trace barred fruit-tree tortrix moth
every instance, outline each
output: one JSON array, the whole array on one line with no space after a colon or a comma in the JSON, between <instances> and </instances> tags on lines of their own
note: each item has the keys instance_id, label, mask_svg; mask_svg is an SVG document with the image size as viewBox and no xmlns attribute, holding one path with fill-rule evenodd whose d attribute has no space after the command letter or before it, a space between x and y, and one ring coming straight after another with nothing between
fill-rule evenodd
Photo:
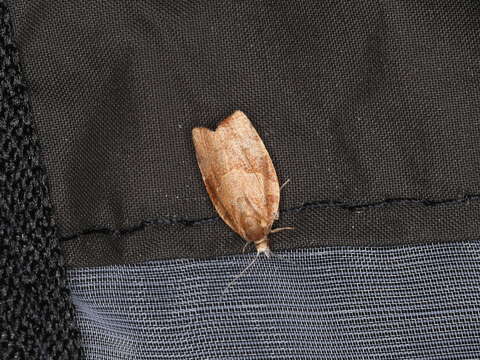
<instances>
[{"instance_id":1,"label":"barred fruit-tree tortrix moth","mask_svg":"<svg viewBox=\"0 0 480 360\"><path fill-rule=\"evenodd\" d=\"M192 133L198 163L207 191L216 210L225 223L248 242L254 243L258 254L264 253L268 258L271 254L268 236L271 232L272 222L278 218L280 190L278 179L271 159L260 137L248 118L242 111L236 111L220 123L215 131L205 128L193 128Z\"/></svg>"}]
</instances>

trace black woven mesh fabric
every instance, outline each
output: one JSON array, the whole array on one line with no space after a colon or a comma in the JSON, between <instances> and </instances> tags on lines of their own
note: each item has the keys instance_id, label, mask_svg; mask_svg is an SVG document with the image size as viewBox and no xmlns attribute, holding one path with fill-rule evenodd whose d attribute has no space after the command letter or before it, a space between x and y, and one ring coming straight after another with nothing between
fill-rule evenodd
<instances>
[{"instance_id":1,"label":"black woven mesh fabric","mask_svg":"<svg viewBox=\"0 0 480 360\"><path fill-rule=\"evenodd\" d=\"M79 359L79 333L73 321L73 309L69 291L66 286L66 277L63 258L56 235L48 193L46 175L39 158L39 144L33 130L31 111L26 87L21 75L17 49L13 39L11 19L5 1L0 0L0 359L30 360L41 359Z\"/></svg>"}]
</instances>

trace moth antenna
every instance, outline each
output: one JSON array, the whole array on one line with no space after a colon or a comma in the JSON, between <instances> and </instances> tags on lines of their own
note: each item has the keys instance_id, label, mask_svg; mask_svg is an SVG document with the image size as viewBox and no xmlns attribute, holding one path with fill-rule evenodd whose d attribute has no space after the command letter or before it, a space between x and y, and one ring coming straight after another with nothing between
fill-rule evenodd
<instances>
[{"instance_id":1,"label":"moth antenna","mask_svg":"<svg viewBox=\"0 0 480 360\"><path fill-rule=\"evenodd\" d=\"M297 268L298 266L299 265L295 262L286 258L285 256L280 255L276 253L271 252L271 254L270 254L272 258L278 259L282 261L284 261L288 263L296 266Z\"/></svg>"},{"instance_id":2,"label":"moth antenna","mask_svg":"<svg viewBox=\"0 0 480 360\"><path fill-rule=\"evenodd\" d=\"M244 254L249 245L253 244L250 242L246 242L242 250L243 255Z\"/></svg>"},{"instance_id":3,"label":"moth antenna","mask_svg":"<svg viewBox=\"0 0 480 360\"><path fill-rule=\"evenodd\" d=\"M257 253L254 259L244 269L238 274L234 277L234 278L223 291L222 293L222 297L235 282L245 273L253 266L258 259L260 254L261 253Z\"/></svg>"},{"instance_id":4,"label":"moth antenna","mask_svg":"<svg viewBox=\"0 0 480 360\"><path fill-rule=\"evenodd\" d=\"M290 178L289 178L280 186L279 190L281 191L285 185L286 185L290 182Z\"/></svg>"},{"instance_id":5,"label":"moth antenna","mask_svg":"<svg viewBox=\"0 0 480 360\"><path fill-rule=\"evenodd\" d=\"M295 264L296 263L290 260L285 257L273 252L270 248L267 247L267 248L261 250L257 252L257 255L262 254L262 253L268 258L280 259L281 260L291 264Z\"/></svg>"}]
</instances>

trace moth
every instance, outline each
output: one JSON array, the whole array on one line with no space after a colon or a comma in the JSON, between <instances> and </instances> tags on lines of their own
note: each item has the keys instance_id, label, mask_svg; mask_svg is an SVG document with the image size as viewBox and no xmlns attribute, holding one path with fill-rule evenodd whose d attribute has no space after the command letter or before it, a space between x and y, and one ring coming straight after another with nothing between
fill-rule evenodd
<instances>
[{"instance_id":1,"label":"moth","mask_svg":"<svg viewBox=\"0 0 480 360\"><path fill-rule=\"evenodd\" d=\"M278 178L270 156L261 138L246 115L240 111L236 111L219 123L215 131L201 127L193 128L192 135L198 163L206 189L213 204L219 215L227 225L249 243L254 243L258 254L264 253L269 258L271 253L268 235L285 228L272 230L272 224L278 217L279 211L280 189Z\"/></svg>"}]
</instances>

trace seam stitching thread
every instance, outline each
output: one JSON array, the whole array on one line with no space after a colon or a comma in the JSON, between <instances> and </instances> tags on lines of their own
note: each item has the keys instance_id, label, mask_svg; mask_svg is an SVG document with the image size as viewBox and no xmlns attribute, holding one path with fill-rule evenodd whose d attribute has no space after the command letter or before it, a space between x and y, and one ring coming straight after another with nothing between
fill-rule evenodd
<instances>
[{"instance_id":1,"label":"seam stitching thread","mask_svg":"<svg viewBox=\"0 0 480 360\"><path fill-rule=\"evenodd\" d=\"M282 210L281 213L296 213L311 209L342 209L357 212L373 209L402 206L422 206L426 207L449 206L464 204L466 203L480 201L480 195L467 195L462 198L438 200L403 198L395 198L374 202L350 201L317 201L307 202L300 206L290 208ZM182 217L160 217L156 219L144 220L138 224L119 229L115 229L107 227L98 227L82 230L78 232L61 237L59 241L69 241L84 236L94 234L99 234L115 236L120 236L130 234L138 231L142 231L151 226L173 225L194 226L206 224L218 221L220 219L217 215L213 217L193 219Z\"/></svg>"}]
</instances>

